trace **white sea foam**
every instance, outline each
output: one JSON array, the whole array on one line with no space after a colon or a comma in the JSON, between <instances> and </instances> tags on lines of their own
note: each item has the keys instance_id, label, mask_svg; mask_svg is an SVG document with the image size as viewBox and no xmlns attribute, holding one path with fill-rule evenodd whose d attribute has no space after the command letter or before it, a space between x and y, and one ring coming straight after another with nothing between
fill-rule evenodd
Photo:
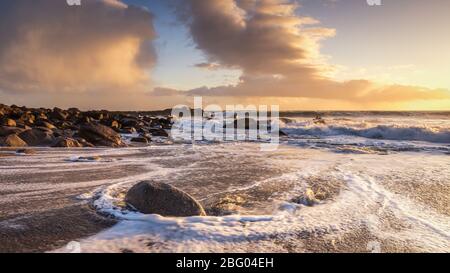
<instances>
[{"instance_id":1,"label":"white sea foam","mask_svg":"<svg viewBox=\"0 0 450 273\"><path fill-rule=\"evenodd\" d=\"M304 251L302 237L314 238L321 237L331 241L340 240L344 235L363 229L382 243L393 242L407 246L418 251L429 251L446 252L450 250L450 217L443 214L400 193L394 193L383 186L384 176L388 170L393 170L391 165L377 155L365 155L357 161L353 160L359 155L342 155L306 149L283 148L276 157L269 158L271 163L278 167L289 166L290 171L277 178L260 180L241 188L230 188L229 193L248 192L260 188L271 188L274 182L281 189L284 183L289 185L290 191L275 192L271 201L274 209L270 214L246 214L244 210L235 215L222 217L204 217L168 218L155 215L144 215L137 212L127 210L117 205L123 201L123 194L132 184L133 178L107 186L95 193L94 205L98 211L115 217L121 221L118 225L97 235L81 241L82 250L86 252L119 252L125 249L138 252L286 252L286 244L294 244L297 251ZM312 207L289 203L290 199L304 189L304 180L316 176L343 181L345 185L341 192L336 198ZM220 147L213 145L205 147L201 153L215 152L219 153L227 151L231 154L254 154L251 145L225 146ZM450 176L443 161L444 155L432 155L428 161L421 158L421 168L427 169L428 165L440 170L440 179L446 181ZM392 160L398 160L410 164L418 164L418 159L410 154L390 155ZM167 175L166 169L155 169L154 176L159 177ZM374 161L381 167L369 171ZM258 160L265 161L264 156L259 156ZM385 213L391 213L392 217L387 217ZM398 228L389 228L398 224ZM190 165L195 168L199 165Z\"/></svg>"}]
</instances>

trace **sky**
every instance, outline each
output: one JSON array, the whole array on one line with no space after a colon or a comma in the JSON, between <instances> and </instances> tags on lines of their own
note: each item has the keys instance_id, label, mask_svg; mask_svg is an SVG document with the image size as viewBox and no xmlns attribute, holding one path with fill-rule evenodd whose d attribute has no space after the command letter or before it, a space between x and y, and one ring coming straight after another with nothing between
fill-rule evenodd
<instances>
[{"instance_id":1,"label":"sky","mask_svg":"<svg viewBox=\"0 0 450 273\"><path fill-rule=\"evenodd\" d=\"M84 109L145 110L170 108L179 104L186 104L191 106L194 96L202 96L205 104L277 104L284 110L450 110L450 18L448 14L450 2L445 0L382 0L382 6L369 6L365 0L96 0L81 0L81 6L68 6L64 0L6 0L0 2L0 103L24 105L35 107L78 107Z\"/></svg>"}]
</instances>

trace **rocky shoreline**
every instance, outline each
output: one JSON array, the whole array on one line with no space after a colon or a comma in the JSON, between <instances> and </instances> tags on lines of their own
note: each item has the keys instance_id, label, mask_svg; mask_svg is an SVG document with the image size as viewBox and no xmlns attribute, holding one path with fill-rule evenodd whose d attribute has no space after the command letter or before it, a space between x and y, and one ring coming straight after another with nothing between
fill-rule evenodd
<instances>
[{"instance_id":1,"label":"rocky shoreline","mask_svg":"<svg viewBox=\"0 0 450 273\"><path fill-rule=\"evenodd\" d=\"M113 112L105 110L97 111L82 111L76 108L72 108L65 110L58 108L49 109L20 107L15 105L9 106L0 104L0 146L7 147L63 147L67 148L90 147L127 147L120 134L133 134L137 137L131 138L131 142L148 144L152 141L152 137L168 137L168 131L172 126L172 119L167 111L153 112Z\"/></svg>"}]
</instances>

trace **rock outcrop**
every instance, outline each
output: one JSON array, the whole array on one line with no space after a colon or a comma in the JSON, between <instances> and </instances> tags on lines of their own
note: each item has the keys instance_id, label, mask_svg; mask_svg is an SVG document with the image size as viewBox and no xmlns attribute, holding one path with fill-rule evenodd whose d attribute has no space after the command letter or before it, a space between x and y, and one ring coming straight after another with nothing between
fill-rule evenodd
<instances>
[{"instance_id":1,"label":"rock outcrop","mask_svg":"<svg viewBox=\"0 0 450 273\"><path fill-rule=\"evenodd\" d=\"M79 131L79 136L83 138L89 142L97 146L120 147L125 146L120 135L112 129L106 126L102 125L98 123L86 123L81 125Z\"/></svg>"}]
</instances>

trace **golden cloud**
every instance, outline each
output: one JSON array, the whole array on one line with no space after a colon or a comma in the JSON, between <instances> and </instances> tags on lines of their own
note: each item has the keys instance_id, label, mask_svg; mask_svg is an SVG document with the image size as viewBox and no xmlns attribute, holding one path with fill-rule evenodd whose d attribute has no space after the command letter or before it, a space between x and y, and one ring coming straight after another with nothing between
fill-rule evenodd
<instances>
[{"instance_id":1,"label":"golden cloud","mask_svg":"<svg viewBox=\"0 0 450 273\"><path fill-rule=\"evenodd\" d=\"M204 87L182 92L182 94L191 95L233 97L289 97L353 102L357 103L378 102L398 102L414 100L437 100L450 98L449 90L433 90L416 86L382 85L371 81L359 79L341 82L332 79L327 76L334 71L334 67L328 64L325 57L320 52L321 40L334 36L336 30L317 26L320 22L313 18L299 16L296 1L280 0L187 0L180 16L187 24L193 39L199 49L206 53L209 62L221 67L238 68L242 70L242 76L239 82L234 85L210 88Z\"/></svg>"}]
</instances>

